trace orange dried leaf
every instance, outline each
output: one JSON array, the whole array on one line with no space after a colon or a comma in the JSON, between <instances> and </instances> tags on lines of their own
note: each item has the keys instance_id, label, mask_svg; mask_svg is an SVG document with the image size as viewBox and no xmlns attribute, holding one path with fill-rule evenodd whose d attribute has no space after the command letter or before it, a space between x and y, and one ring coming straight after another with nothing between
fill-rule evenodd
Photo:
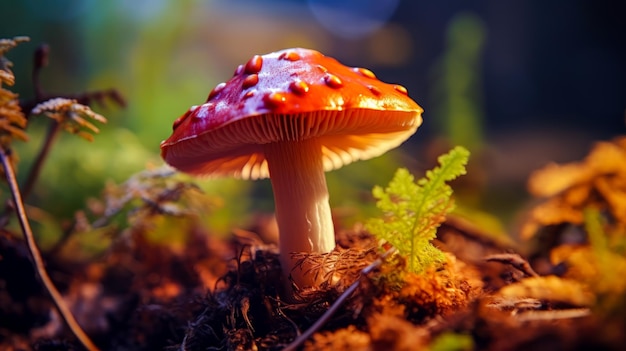
<instances>
[{"instance_id":1,"label":"orange dried leaf","mask_svg":"<svg viewBox=\"0 0 626 351\"><path fill-rule=\"evenodd\" d=\"M0 130L7 132L13 137L16 137L21 140L25 141L29 140L27 135L24 131L23 129L13 126L6 120L0 120Z\"/></svg>"},{"instance_id":2,"label":"orange dried leaf","mask_svg":"<svg viewBox=\"0 0 626 351\"><path fill-rule=\"evenodd\" d=\"M563 165L552 164L533 173L529 179L528 186L530 192L537 197L549 197L545 202L533 208L521 229L522 238L527 239L536 234L541 227L546 226L567 223L579 225L583 223L583 211L590 206L599 209L608 211L619 224L626 225L626 137L620 137L611 142L597 142L583 162L576 162Z\"/></svg>"},{"instance_id":3,"label":"orange dried leaf","mask_svg":"<svg viewBox=\"0 0 626 351\"><path fill-rule=\"evenodd\" d=\"M599 273L594 254L589 246L577 245L561 245L551 250L550 255L550 260L553 265L556 265L566 263L568 268L566 275L569 278L581 281L589 281L589 279Z\"/></svg>"},{"instance_id":4,"label":"orange dried leaf","mask_svg":"<svg viewBox=\"0 0 626 351\"><path fill-rule=\"evenodd\" d=\"M626 151L623 147L625 143L617 141L617 143L607 142L597 142L587 157L581 162L576 162L563 165L550 164L543 168L534 172L530 177L528 183L528 188L531 193L538 197L546 197L555 195L571 187L587 182L596 177L603 175L619 173L626 174Z\"/></svg>"},{"instance_id":5,"label":"orange dried leaf","mask_svg":"<svg viewBox=\"0 0 626 351\"><path fill-rule=\"evenodd\" d=\"M15 79L13 74L11 71L7 71L3 70L0 69L0 83L2 83L6 84L10 86L14 85L15 81Z\"/></svg>"},{"instance_id":6,"label":"orange dried leaf","mask_svg":"<svg viewBox=\"0 0 626 351\"><path fill-rule=\"evenodd\" d=\"M581 209L577 207L573 207L561 198L557 197L548 200L536 206L531 210L528 218L522 225L520 232L521 238L526 240L532 238L542 226L556 225L562 223L583 224L583 214Z\"/></svg>"},{"instance_id":7,"label":"orange dried leaf","mask_svg":"<svg viewBox=\"0 0 626 351\"><path fill-rule=\"evenodd\" d=\"M586 285L596 293L611 293L620 294L626 292L626 282L623 278L626 274L626 258L609 251L603 251L600 255L590 246L561 245L551 251L550 256L551 261L554 265L565 263L568 268L565 277L578 281Z\"/></svg>"},{"instance_id":8,"label":"orange dried leaf","mask_svg":"<svg viewBox=\"0 0 626 351\"><path fill-rule=\"evenodd\" d=\"M585 160L586 165L593 170L595 175L602 175L617 174L626 175L626 150L623 145L613 142L597 142Z\"/></svg>"},{"instance_id":9,"label":"orange dried leaf","mask_svg":"<svg viewBox=\"0 0 626 351\"><path fill-rule=\"evenodd\" d=\"M595 301L594 295L590 293L584 285L576 281L555 276L543 276L539 277L530 277L504 287L499 290L497 294L504 298L509 299L530 298L547 301L567 303L576 306L591 306Z\"/></svg>"},{"instance_id":10,"label":"orange dried leaf","mask_svg":"<svg viewBox=\"0 0 626 351\"><path fill-rule=\"evenodd\" d=\"M0 87L0 136L2 145L6 145L10 144L14 137L25 141L29 140L24 130L27 124L27 120L22 112L18 99L18 95Z\"/></svg>"},{"instance_id":11,"label":"orange dried leaf","mask_svg":"<svg viewBox=\"0 0 626 351\"><path fill-rule=\"evenodd\" d=\"M609 208L613 216L617 218L619 222L626 223L626 187L624 183L624 179L603 177L595 180L594 184L596 189L602 196L609 206Z\"/></svg>"},{"instance_id":12,"label":"orange dried leaf","mask_svg":"<svg viewBox=\"0 0 626 351\"><path fill-rule=\"evenodd\" d=\"M555 195L572 186L588 181L592 175L583 165L585 164L575 163L564 165L550 164L539 170L532 173L528 182L528 188L531 194L538 197L546 197Z\"/></svg>"}]
</instances>

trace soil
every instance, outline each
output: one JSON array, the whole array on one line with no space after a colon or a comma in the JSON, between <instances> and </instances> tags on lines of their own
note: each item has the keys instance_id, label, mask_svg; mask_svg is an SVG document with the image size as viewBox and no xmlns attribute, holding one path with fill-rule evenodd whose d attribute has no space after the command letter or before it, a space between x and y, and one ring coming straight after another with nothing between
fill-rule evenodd
<instances>
[{"instance_id":1,"label":"soil","mask_svg":"<svg viewBox=\"0 0 626 351\"><path fill-rule=\"evenodd\" d=\"M138 231L125 240L119 240L102 256L81 265L60 261L53 254L47 257L48 269L81 325L102 350L271 350L292 349L315 350L582 350L621 350L626 345L623 316L599 316L571 303L536 299L511 299L504 303L496 292L535 273L508 243L495 240L463 220L452 217L440 229L436 245L446 252L447 261L442 265L422 274L404 273L402 257L392 254L370 272L363 274L363 269L377 260L383 251L362 227L339 231L334 258L339 259L332 277L318 288L298 291L297 301L284 301L279 290L281 275L275 246L264 243L254 232L241 231L230 239L218 239L193 231L183 250L174 250L167 246L148 241ZM80 350L81 346L66 328L37 279L24 244L8 231L0 235L0 350ZM298 345L289 345L319 320L355 281L358 287L311 336ZM325 257L306 256L307 260L321 260ZM491 255L501 255L492 260L485 259Z\"/></svg>"}]
</instances>

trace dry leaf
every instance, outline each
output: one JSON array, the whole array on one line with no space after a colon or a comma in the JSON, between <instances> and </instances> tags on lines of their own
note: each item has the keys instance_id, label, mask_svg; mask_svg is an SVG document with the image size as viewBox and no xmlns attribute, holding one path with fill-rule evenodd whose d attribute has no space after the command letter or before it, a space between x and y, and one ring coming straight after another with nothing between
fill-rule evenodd
<instances>
[{"instance_id":1,"label":"dry leaf","mask_svg":"<svg viewBox=\"0 0 626 351\"><path fill-rule=\"evenodd\" d=\"M25 141L28 139L26 134L23 129L26 127L27 121L20 107L18 99L18 95L1 87L3 83L12 86L15 82L15 78L10 68L12 64L9 60L4 57L4 54L21 42L29 40L28 38L20 37L12 39L0 39L0 142L4 147L8 146L14 137Z\"/></svg>"},{"instance_id":2,"label":"dry leaf","mask_svg":"<svg viewBox=\"0 0 626 351\"><path fill-rule=\"evenodd\" d=\"M608 211L616 222L626 225L626 137L620 137L611 142L597 142L584 161L560 165L552 164L533 173L529 179L528 186L529 191L535 196L548 198L530 211L527 220L521 225L521 237L525 239L531 238L544 226L556 225L565 223L579 225L583 223L583 211L590 207Z\"/></svg>"},{"instance_id":3,"label":"dry leaf","mask_svg":"<svg viewBox=\"0 0 626 351\"><path fill-rule=\"evenodd\" d=\"M14 138L24 141L28 141L28 137L24 130L27 124L27 120L20 107L17 94L3 88L3 84L11 86L15 83L15 78L11 69L13 63L4 57L5 53L12 49L21 42L28 41L28 37L17 37L13 39L0 39L0 147L8 150ZM9 161L15 169L18 160L18 156L14 151L9 154ZM4 170L0 169L0 175L4 179Z\"/></svg>"},{"instance_id":4,"label":"dry leaf","mask_svg":"<svg viewBox=\"0 0 626 351\"><path fill-rule=\"evenodd\" d=\"M532 173L528 182L528 189L531 194L538 197L546 197L555 195L572 186L589 181L592 175L589 169L585 168L584 164L579 163L560 165L552 163L539 170Z\"/></svg>"},{"instance_id":5,"label":"dry leaf","mask_svg":"<svg viewBox=\"0 0 626 351\"><path fill-rule=\"evenodd\" d=\"M608 204L609 209L614 217L616 217L619 222L626 223L626 193L625 178L607 177L603 177L595 180L594 184L596 189Z\"/></svg>"},{"instance_id":6,"label":"dry leaf","mask_svg":"<svg viewBox=\"0 0 626 351\"><path fill-rule=\"evenodd\" d=\"M556 197L546 201L536 206L530 211L529 216L525 223L522 224L520 231L521 238L526 240L531 238L538 232L541 227L560 224L563 223L582 224L583 218L582 209L577 206L575 207L570 205L560 197Z\"/></svg>"},{"instance_id":7,"label":"dry leaf","mask_svg":"<svg viewBox=\"0 0 626 351\"><path fill-rule=\"evenodd\" d=\"M530 277L501 288L497 294L506 299L530 298L547 301L556 302L567 303L571 305L584 307L592 305L595 301L594 295L588 291L584 285L576 281L555 276L544 276L540 277Z\"/></svg>"},{"instance_id":8,"label":"dry leaf","mask_svg":"<svg viewBox=\"0 0 626 351\"><path fill-rule=\"evenodd\" d=\"M617 174L626 175L626 149L624 149L624 142L618 139L614 142L597 142L587 157L581 162L576 162L563 165L554 164L550 164L543 168L534 172L530 177L528 183L528 189L534 196L541 197L546 197L555 195L571 187L588 182L597 177L612 174Z\"/></svg>"},{"instance_id":9,"label":"dry leaf","mask_svg":"<svg viewBox=\"0 0 626 351\"><path fill-rule=\"evenodd\" d=\"M107 122L106 118L90 109L88 106L80 104L75 100L63 98L54 98L39 104L32 109L32 114L43 114L57 121L66 131L79 136L89 141L93 141L93 136L88 132L98 133L99 129L87 119L91 119L104 124Z\"/></svg>"},{"instance_id":10,"label":"dry leaf","mask_svg":"<svg viewBox=\"0 0 626 351\"><path fill-rule=\"evenodd\" d=\"M626 258L609 251L604 251L599 254L592 246L572 245L561 245L551 251L550 258L551 262L555 265L565 263L568 269L564 276L569 279L573 279L586 285L597 294L609 293L616 294L623 294L626 290L626 281L623 276L626 276Z\"/></svg>"},{"instance_id":11,"label":"dry leaf","mask_svg":"<svg viewBox=\"0 0 626 351\"><path fill-rule=\"evenodd\" d=\"M14 85L15 81L15 78L11 70L12 64L9 60L4 57L6 53L15 47L20 43L29 41L29 37L15 37L12 39L0 39L0 89L2 86L2 84L6 84L10 86Z\"/></svg>"}]
</instances>

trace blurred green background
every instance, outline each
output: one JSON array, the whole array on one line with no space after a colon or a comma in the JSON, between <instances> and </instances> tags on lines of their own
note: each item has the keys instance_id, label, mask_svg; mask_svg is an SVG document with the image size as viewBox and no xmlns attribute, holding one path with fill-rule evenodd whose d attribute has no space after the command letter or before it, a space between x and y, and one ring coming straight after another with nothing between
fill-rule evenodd
<instances>
[{"instance_id":1,"label":"blurred green background","mask_svg":"<svg viewBox=\"0 0 626 351\"><path fill-rule=\"evenodd\" d=\"M4 0L0 6L0 38L26 35L32 39L9 53L18 82L12 89L24 99L33 98L31 75L33 50L43 42L51 47L49 66L42 73L42 85L48 93L72 93L111 88L118 89L129 102L124 110L111 104L93 108L110 119L92 144L64 134L52 152L30 202L47 211L52 218L69 218L89 197L98 196L107 181L120 182L146 167L160 165L159 142L169 136L172 122L192 105L201 104L213 86L230 78L236 66L254 55L298 46L316 49L349 65L372 68L381 80L406 85L411 96L426 109L424 125L410 141L385 157L345 167L328 175L332 206L338 215L355 220L368 215L373 203L368 193L373 185L387 183L398 165L407 166L418 174L451 145L462 144L473 152L472 176L461 185L461 193L471 205L510 217L524 200L524 182L530 171L550 161L567 161L581 158L593 141L623 133L626 102L626 49L624 42L626 7L623 2L570 1L546 4L542 1L494 1L326 0L171 0L60 0L56 1ZM226 198L233 211L220 214L227 221L242 225L251 209L271 212L271 191L268 181L251 182L224 180L203 182L204 190ZM20 176L26 173L45 133L45 119L36 117L28 128L32 141L16 145L21 155Z\"/></svg>"}]
</instances>

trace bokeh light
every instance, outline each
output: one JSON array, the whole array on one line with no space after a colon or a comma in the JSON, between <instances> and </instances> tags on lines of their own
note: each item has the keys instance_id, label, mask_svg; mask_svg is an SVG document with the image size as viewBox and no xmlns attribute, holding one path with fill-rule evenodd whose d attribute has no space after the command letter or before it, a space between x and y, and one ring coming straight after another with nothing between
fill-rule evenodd
<instances>
[{"instance_id":1,"label":"bokeh light","mask_svg":"<svg viewBox=\"0 0 626 351\"><path fill-rule=\"evenodd\" d=\"M398 6L399 0L308 0L307 3L318 22L325 28L337 36L347 39L358 39L370 35L384 25L389 19Z\"/></svg>"}]
</instances>

